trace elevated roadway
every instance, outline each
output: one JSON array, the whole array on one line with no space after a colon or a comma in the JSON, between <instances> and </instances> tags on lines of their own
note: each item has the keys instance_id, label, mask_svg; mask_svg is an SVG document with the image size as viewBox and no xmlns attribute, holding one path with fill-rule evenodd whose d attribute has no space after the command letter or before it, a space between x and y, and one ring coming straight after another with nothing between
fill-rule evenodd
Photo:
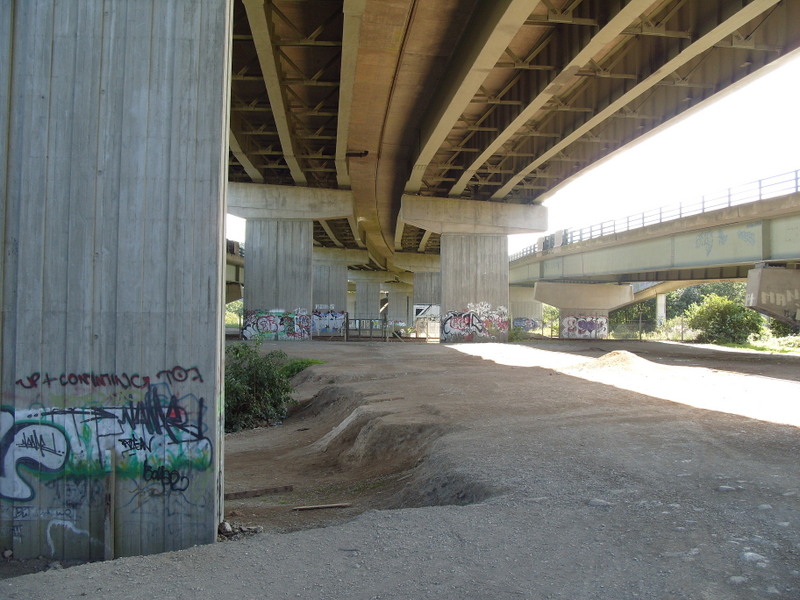
<instances>
[{"instance_id":1,"label":"elevated roadway","mask_svg":"<svg viewBox=\"0 0 800 600\"><path fill-rule=\"evenodd\" d=\"M798 171L771 180L774 186L765 186L764 191L773 197L732 204L730 198L722 201L726 206L694 214L698 205L677 207L670 213L675 216L681 210L690 214L633 229L640 216L623 219L574 232L562 232L557 246L546 249L534 246L512 257L510 264L510 283L514 285L532 285L538 281L571 281L588 283L609 282L656 282L747 278L748 273L757 263L773 263L793 267L800 262L800 188L798 184ZM584 235L612 230L619 226L624 230L581 240ZM705 201L712 208L714 201ZM775 189L781 190L780 195L775 195Z\"/></svg>"},{"instance_id":2,"label":"elevated roadway","mask_svg":"<svg viewBox=\"0 0 800 600\"><path fill-rule=\"evenodd\" d=\"M491 214L504 214L501 204L535 208L559 185L600 159L664 125L796 49L800 39L800 0L641 0L601 2L586 0L435 0L326 0L318 3L289 0L236 0L234 6L229 181L284 195L273 186L344 191L345 210L305 213L314 219L314 246L369 250L364 261L350 268L403 271L407 254L438 255L442 233L540 231L546 228L543 210L533 219L492 219ZM235 214L254 215L241 206L242 187L231 186L229 208Z\"/></svg>"}]
</instances>

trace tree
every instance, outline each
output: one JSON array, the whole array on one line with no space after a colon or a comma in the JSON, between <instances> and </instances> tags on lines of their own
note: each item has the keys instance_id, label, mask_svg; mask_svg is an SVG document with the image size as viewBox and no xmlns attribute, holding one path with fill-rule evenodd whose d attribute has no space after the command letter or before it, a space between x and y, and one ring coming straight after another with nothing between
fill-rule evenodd
<instances>
[{"instance_id":1,"label":"tree","mask_svg":"<svg viewBox=\"0 0 800 600\"><path fill-rule=\"evenodd\" d=\"M615 310L609 312L609 320L612 325L642 322L642 331L654 331L656 324L656 301L653 297L652 299L634 304Z\"/></svg>"},{"instance_id":2,"label":"tree","mask_svg":"<svg viewBox=\"0 0 800 600\"><path fill-rule=\"evenodd\" d=\"M690 327L701 332L697 341L724 344L742 344L746 343L750 335L760 333L763 321L760 314L728 298L713 293L704 297L701 302L690 306L686 311L685 315Z\"/></svg>"},{"instance_id":3,"label":"tree","mask_svg":"<svg viewBox=\"0 0 800 600\"><path fill-rule=\"evenodd\" d=\"M667 320L684 314L689 307L702 301L706 296L714 294L743 304L745 295L746 283L734 281L717 281L692 286L669 292L667 296Z\"/></svg>"}]
</instances>

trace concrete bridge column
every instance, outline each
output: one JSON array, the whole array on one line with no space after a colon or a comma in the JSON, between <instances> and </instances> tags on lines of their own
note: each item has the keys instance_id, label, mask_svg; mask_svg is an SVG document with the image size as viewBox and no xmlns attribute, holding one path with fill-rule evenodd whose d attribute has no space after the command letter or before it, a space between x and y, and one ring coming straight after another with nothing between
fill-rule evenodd
<instances>
[{"instance_id":1,"label":"concrete bridge column","mask_svg":"<svg viewBox=\"0 0 800 600\"><path fill-rule=\"evenodd\" d=\"M326 309L338 312L347 312L348 265L368 262L368 252L364 250L353 250L329 248L313 248L313 300L314 310L321 310Z\"/></svg>"},{"instance_id":2,"label":"concrete bridge column","mask_svg":"<svg viewBox=\"0 0 800 600\"><path fill-rule=\"evenodd\" d=\"M441 342L458 342L463 341L476 342L489 341L500 342L507 341L510 325L508 308L509 302L508 267L508 239L506 235L452 234L442 234L440 243L442 278L441 313L442 317Z\"/></svg>"},{"instance_id":3,"label":"concrete bridge column","mask_svg":"<svg viewBox=\"0 0 800 600\"><path fill-rule=\"evenodd\" d=\"M244 294L245 318L244 336L283 340L309 340L312 334L313 288L313 220L343 218L352 215L352 196L350 192L275 185L230 183L228 187L228 209L230 213L246 219L246 245L245 260L247 277Z\"/></svg>"},{"instance_id":4,"label":"concrete bridge column","mask_svg":"<svg viewBox=\"0 0 800 600\"><path fill-rule=\"evenodd\" d=\"M666 315L667 295L664 293L660 293L656 295L656 321L659 326L663 325L666 321Z\"/></svg>"},{"instance_id":5,"label":"concrete bridge column","mask_svg":"<svg viewBox=\"0 0 800 600\"><path fill-rule=\"evenodd\" d=\"M224 292L224 215L228 149L227 113L231 1L119 0L112 2L64 2L53 0L7 0L0 3L0 357L0 547L12 550L15 558L44 557L84 561L176 550L214 541L222 513L222 315Z\"/></svg>"},{"instance_id":6,"label":"concrete bridge column","mask_svg":"<svg viewBox=\"0 0 800 600\"><path fill-rule=\"evenodd\" d=\"M609 332L608 323L609 311L631 303L634 299L631 285L589 284L574 284L543 282L536 282L534 289L535 300L557 307L560 312L560 338L586 338L593 339L606 338Z\"/></svg>"},{"instance_id":7,"label":"concrete bridge column","mask_svg":"<svg viewBox=\"0 0 800 600\"><path fill-rule=\"evenodd\" d=\"M534 287L510 286L509 292L510 302L510 310L512 321L512 327L519 327L527 331L531 331L541 327L542 321L542 303L534 299Z\"/></svg>"},{"instance_id":8,"label":"concrete bridge column","mask_svg":"<svg viewBox=\"0 0 800 600\"><path fill-rule=\"evenodd\" d=\"M763 314L792 325L800 325L800 270L780 267L773 267L764 265L748 271L745 305Z\"/></svg>"},{"instance_id":9,"label":"concrete bridge column","mask_svg":"<svg viewBox=\"0 0 800 600\"><path fill-rule=\"evenodd\" d=\"M390 283L385 286L388 292L388 320L392 323L400 327L406 327L410 326L412 322L410 316L412 312L411 300L413 288L413 285L402 283Z\"/></svg>"},{"instance_id":10,"label":"concrete bridge column","mask_svg":"<svg viewBox=\"0 0 800 600\"><path fill-rule=\"evenodd\" d=\"M402 198L399 220L440 234L441 286L441 308L442 322L440 338L442 342L458 342L507 341L510 323L508 311L509 301L508 234L544 231L547 227L546 210L543 206L517 205L470 201L451 198L436 198L415 196L406 194Z\"/></svg>"},{"instance_id":11,"label":"concrete bridge column","mask_svg":"<svg viewBox=\"0 0 800 600\"><path fill-rule=\"evenodd\" d=\"M355 271L350 271L348 275L349 280L355 283L356 290L355 299L355 308L353 312L350 316L351 319L368 320L377 320L382 318L381 310L381 290L385 288L384 282L387 278L387 272Z\"/></svg>"}]
</instances>

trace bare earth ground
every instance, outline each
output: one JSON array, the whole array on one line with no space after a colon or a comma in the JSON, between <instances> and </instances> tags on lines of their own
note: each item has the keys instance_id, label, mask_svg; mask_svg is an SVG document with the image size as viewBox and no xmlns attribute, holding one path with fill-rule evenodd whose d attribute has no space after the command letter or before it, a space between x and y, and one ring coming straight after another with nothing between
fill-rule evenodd
<instances>
[{"instance_id":1,"label":"bare earth ground","mask_svg":"<svg viewBox=\"0 0 800 600\"><path fill-rule=\"evenodd\" d=\"M298 407L282 425L226 436L226 493L293 487L289 490L226 501L226 517L235 527L263 527L264 534L174 553L128 558L0 580L0 598L113 598L170 596L176 598L410 598L709 599L800 598L800 357L651 342L545 341L527 344L431 345L407 343L290 343L266 345L294 356L324 360L296 377ZM298 511L297 506L349 504L345 507Z\"/></svg>"}]
</instances>

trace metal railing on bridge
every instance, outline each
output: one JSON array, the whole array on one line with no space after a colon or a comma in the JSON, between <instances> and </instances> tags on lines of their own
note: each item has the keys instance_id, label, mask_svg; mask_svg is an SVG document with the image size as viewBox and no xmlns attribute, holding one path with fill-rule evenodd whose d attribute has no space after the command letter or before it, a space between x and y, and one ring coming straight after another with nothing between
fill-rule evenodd
<instances>
[{"instance_id":1,"label":"metal railing on bridge","mask_svg":"<svg viewBox=\"0 0 800 600\"><path fill-rule=\"evenodd\" d=\"M730 188L713 196L703 196L699 201L655 208L615 220L610 220L574 230L566 229L538 239L537 243L518 252L510 257L511 262L561 246L641 228L648 226L747 203L786 195L800 191L800 169Z\"/></svg>"}]
</instances>

